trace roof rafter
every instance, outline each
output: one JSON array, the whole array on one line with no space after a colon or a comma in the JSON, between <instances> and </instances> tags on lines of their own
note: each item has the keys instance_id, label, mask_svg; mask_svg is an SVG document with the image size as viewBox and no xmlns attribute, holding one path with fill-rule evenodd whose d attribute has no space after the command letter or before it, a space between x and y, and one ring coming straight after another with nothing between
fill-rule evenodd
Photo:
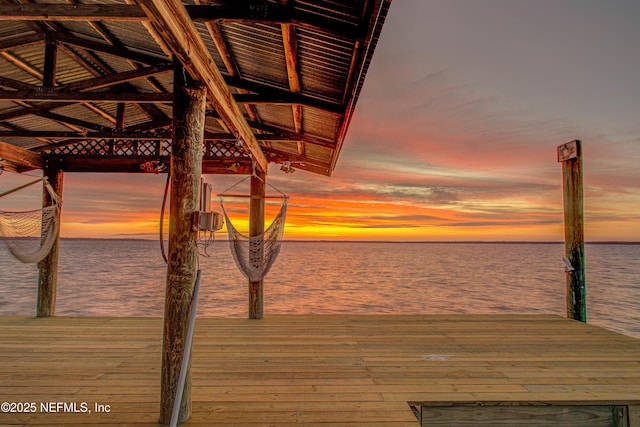
<instances>
[{"instance_id":1,"label":"roof rafter","mask_svg":"<svg viewBox=\"0 0 640 427\"><path fill-rule=\"evenodd\" d=\"M283 40L283 44L285 55L285 59L290 91L296 94L301 94L300 82L298 70L297 47L296 32L295 27L289 24L282 24L281 29ZM293 120L295 132L302 133L302 122L303 118L302 111L302 107L298 102L292 105ZM298 154L304 154L304 142L298 142Z\"/></svg>"},{"instance_id":2,"label":"roof rafter","mask_svg":"<svg viewBox=\"0 0 640 427\"><path fill-rule=\"evenodd\" d=\"M141 103L171 103L173 100L173 95L169 93L142 93L136 92L106 91L94 92L90 91L86 92L62 92L54 89L50 91L35 90L31 91L16 90L12 91L0 90L0 100L46 101L51 102L118 102Z\"/></svg>"},{"instance_id":3,"label":"roof rafter","mask_svg":"<svg viewBox=\"0 0 640 427\"><path fill-rule=\"evenodd\" d=\"M305 141L327 148L334 149L335 147L335 141L329 139L325 139L306 134L297 133L281 127L258 122L249 121L248 123L252 128L270 133L280 137L275 140ZM208 111L207 116L216 118L220 115L213 111Z\"/></svg>"},{"instance_id":4,"label":"roof rafter","mask_svg":"<svg viewBox=\"0 0 640 427\"><path fill-rule=\"evenodd\" d=\"M122 47L116 47L108 43L97 42L86 39L65 34L57 34L57 40L62 43L116 56L142 63L152 65L168 61L168 57L150 55L132 51Z\"/></svg>"},{"instance_id":5,"label":"roof rafter","mask_svg":"<svg viewBox=\"0 0 640 427\"><path fill-rule=\"evenodd\" d=\"M92 79L64 85L59 85L57 88L58 92L67 92L93 90L124 83L156 75L162 73L173 71L173 67L171 63L168 62L140 68L134 70L118 73Z\"/></svg>"},{"instance_id":6,"label":"roof rafter","mask_svg":"<svg viewBox=\"0 0 640 427\"><path fill-rule=\"evenodd\" d=\"M210 22L221 21L274 24L290 24L318 31L347 39L361 40L363 36L362 31L358 26L344 22L332 20L277 4L269 3L254 0L241 2L231 1L219 1L217 5L185 5L186 12L194 22ZM144 22L150 19L141 7L133 4L42 4L28 3L26 4L11 4L3 5L3 12L0 16L0 20L49 21L127 21Z\"/></svg>"},{"instance_id":7,"label":"roof rafter","mask_svg":"<svg viewBox=\"0 0 640 427\"><path fill-rule=\"evenodd\" d=\"M238 135L252 155L260 170L266 172L268 163L253 132L247 123L238 105L234 100L222 76L182 3L177 0L136 0L150 18L159 33L163 35L164 39L192 77L206 86L208 93L207 102L212 104L227 125L231 127Z\"/></svg>"},{"instance_id":8,"label":"roof rafter","mask_svg":"<svg viewBox=\"0 0 640 427\"><path fill-rule=\"evenodd\" d=\"M44 33L35 33L37 34L24 35L20 34L10 38L0 41L0 51L2 51L37 43L44 40Z\"/></svg>"},{"instance_id":9,"label":"roof rafter","mask_svg":"<svg viewBox=\"0 0 640 427\"><path fill-rule=\"evenodd\" d=\"M116 21L140 21L149 19L139 7L129 5L115 4L42 4L29 3L25 4L11 4L3 5L3 12L0 16L0 20L47 21L103 21L107 20Z\"/></svg>"},{"instance_id":10,"label":"roof rafter","mask_svg":"<svg viewBox=\"0 0 640 427\"><path fill-rule=\"evenodd\" d=\"M243 102L250 102L254 98L255 103L265 103L270 99L275 103L282 102L280 103L299 104L315 108L340 115L344 114L344 105L326 101L297 93L291 90L286 90L263 84L252 82L247 80L230 77L225 77L225 80L228 85L254 93L254 95L249 94L236 97Z\"/></svg>"}]
</instances>

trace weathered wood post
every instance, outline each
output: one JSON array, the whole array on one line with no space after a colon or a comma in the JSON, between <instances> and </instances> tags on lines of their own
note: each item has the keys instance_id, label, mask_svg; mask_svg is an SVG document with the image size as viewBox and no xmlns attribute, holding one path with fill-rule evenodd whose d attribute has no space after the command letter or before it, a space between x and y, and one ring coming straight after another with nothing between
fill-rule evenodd
<instances>
[{"instance_id":1,"label":"weathered wood post","mask_svg":"<svg viewBox=\"0 0 640 427\"><path fill-rule=\"evenodd\" d=\"M567 317L584 322L587 322L586 309L586 293L585 270L584 239L583 190L582 149L580 140L575 140L558 147L558 162L562 162L565 239L565 255L574 269L566 273L567 304Z\"/></svg>"},{"instance_id":2,"label":"weathered wood post","mask_svg":"<svg viewBox=\"0 0 640 427\"><path fill-rule=\"evenodd\" d=\"M199 188L202 165L202 146L204 134L206 91L204 86L190 80L181 66L177 64L174 73L173 135L170 172L171 176L171 190L167 273L162 360L160 423L169 424L171 420L171 414L179 380L181 364L187 339L189 318L196 277L197 247L197 214L199 210ZM191 376L189 363L180 408L179 423L186 421L191 415Z\"/></svg>"},{"instance_id":3,"label":"weathered wood post","mask_svg":"<svg viewBox=\"0 0 640 427\"><path fill-rule=\"evenodd\" d=\"M38 271L39 269L36 314L37 317L47 317L55 315L55 309L57 285L59 249L60 230L58 229L56 240L49 253L43 260L38 263ZM62 199L63 181L63 171L56 167L46 164L44 173L51 186L58 196ZM53 202L50 195L43 186L43 207L51 206ZM58 221L61 221L59 216Z\"/></svg>"},{"instance_id":4,"label":"weathered wood post","mask_svg":"<svg viewBox=\"0 0 640 427\"><path fill-rule=\"evenodd\" d=\"M251 176L250 191L250 218L249 231L250 237L259 235L263 233L264 229L266 174L255 167L255 173ZM249 281L249 319L261 319L263 316L263 280L258 281ZM262 258L261 252L258 257Z\"/></svg>"}]
</instances>

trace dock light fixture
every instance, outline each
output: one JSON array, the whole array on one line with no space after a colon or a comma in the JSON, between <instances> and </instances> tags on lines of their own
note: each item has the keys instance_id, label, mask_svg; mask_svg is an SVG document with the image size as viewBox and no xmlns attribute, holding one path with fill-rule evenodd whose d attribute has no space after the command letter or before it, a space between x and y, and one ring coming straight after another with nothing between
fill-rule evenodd
<instances>
[{"instance_id":1,"label":"dock light fixture","mask_svg":"<svg viewBox=\"0 0 640 427\"><path fill-rule=\"evenodd\" d=\"M166 164L161 160L155 160L151 161L147 161L140 164L140 168L143 172L150 173L155 173L157 174L164 171L168 168Z\"/></svg>"},{"instance_id":2,"label":"dock light fixture","mask_svg":"<svg viewBox=\"0 0 640 427\"><path fill-rule=\"evenodd\" d=\"M237 162L235 162L230 165L226 167L226 170L232 172L241 173L244 171L244 167L241 163Z\"/></svg>"},{"instance_id":3,"label":"dock light fixture","mask_svg":"<svg viewBox=\"0 0 640 427\"><path fill-rule=\"evenodd\" d=\"M287 174L289 174L295 172L295 169L291 166L290 162L286 161L287 162L284 162L280 169L282 171Z\"/></svg>"}]
</instances>

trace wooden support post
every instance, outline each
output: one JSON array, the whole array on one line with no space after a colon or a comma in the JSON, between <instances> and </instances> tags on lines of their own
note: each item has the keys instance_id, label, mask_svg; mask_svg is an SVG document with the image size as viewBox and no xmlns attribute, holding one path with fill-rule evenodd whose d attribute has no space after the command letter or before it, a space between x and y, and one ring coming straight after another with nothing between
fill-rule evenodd
<instances>
[{"instance_id":1,"label":"wooden support post","mask_svg":"<svg viewBox=\"0 0 640 427\"><path fill-rule=\"evenodd\" d=\"M250 192L251 196L250 201L250 220L249 229L250 236L258 236L264 232L265 199L266 175L267 174L255 167L255 174L251 176ZM263 316L263 280L258 281L249 281L249 319L261 319Z\"/></svg>"},{"instance_id":2,"label":"wooden support post","mask_svg":"<svg viewBox=\"0 0 640 427\"><path fill-rule=\"evenodd\" d=\"M56 240L47 256L37 264L39 269L37 298L36 317L47 317L55 315L55 310L57 283L59 248L59 237L60 233L58 228ZM63 172L59 168L47 166L44 172L49 181L49 183L58 196L62 199L63 181ZM49 194L43 186L43 206L51 206L53 202Z\"/></svg>"},{"instance_id":3,"label":"wooden support post","mask_svg":"<svg viewBox=\"0 0 640 427\"><path fill-rule=\"evenodd\" d=\"M587 322L586 309L585 255L584 250L584 229L582 151L581 141L575 140L558 147L558 162L562 162L565 238L565 256L569 261L573 270L566 273L567 304L567 317L584 322Z\"/></svg>"},{"instance_id":4,"label":"wooden support post","mask_svg":"<svg viewBox=\"0 0 640 427\"><path fill-rule=\"evenodd\" d=\"M197 270L197 213L199 209L199 190L202 162L202 146L204 135L206 88L198 83L187 84L188 78L181 66L177 65L174 75L174 107L173 137L171 157L171 188L168 257L162 359L160 423L169 424L171 420L171 414L179 380L181 364L186 344L190 314ZM191 375L189 362L180 408L179 423L186 421L191 415Z\"/></svg>"}]
</instances>

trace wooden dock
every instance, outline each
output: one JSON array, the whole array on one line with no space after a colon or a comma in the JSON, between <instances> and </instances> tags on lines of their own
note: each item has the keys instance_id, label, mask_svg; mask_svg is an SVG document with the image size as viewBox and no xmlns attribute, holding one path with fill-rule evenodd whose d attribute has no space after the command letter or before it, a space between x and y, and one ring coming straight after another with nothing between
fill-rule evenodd
<instances>
[{"instance_id":1,"label":"wooden dock","mask_svg":"<svg viewBox=\"0 0 640 427\"><path fill-rule=\"evenodd\" d=\"M331 426L421 426L414 412L422 416L422 425L524 425L583 426L600 425L640 426L640 340L556 316L546 315L422 315L418 316L300 315L292 316L268 316L261 320L206 318L197 320L193 352L193 412L185 426ZM66 426L83 425L118 426L158 426L162 318L50 318L0 317L0 402L10 402L23 413L0 413L0 426Z\"/></svg>"}]
</instances>

